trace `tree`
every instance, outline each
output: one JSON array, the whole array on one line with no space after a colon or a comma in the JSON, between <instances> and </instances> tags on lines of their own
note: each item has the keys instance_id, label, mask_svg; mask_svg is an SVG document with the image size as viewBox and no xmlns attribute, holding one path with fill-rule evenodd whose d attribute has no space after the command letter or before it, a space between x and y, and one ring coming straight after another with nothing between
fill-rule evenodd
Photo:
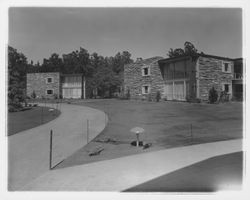
<instances>
[{"instance_id":1,"label":"tree","mask_svg":"<svg viewBox=\"0 0 250 200\"><path fill-rule=\"evenodd\" d=\"M25 98L26 77L27 63L27 58L21 53L17 52L17 50L12 47L9 46L8 49L8 105L12 107L17 108L21 107L21 102L24 102Z\"/></svg>"},{"instance_id":2,"label":"tree","mask_svg":"<svg viewBox=\"0 0 250 200\"><path fill-rule=\"evenodd\" d=\"M194 45L190 42L187 42L187 40L184 44L184 49L178 48L173 50L171 47L170 50L169 50L167 55L171 58L175 57L188 56L193 56L197 54L197 50Z\"/></svg>"},{"instance_id":3,"label":"tree","mask_svg":"<svg viewBox=\"0 0 250 200\"><path fill-rule=\"evenodd\" d=\"M93 72L93 68L91 65L90 60L90 56L87 50L83 48L80 47L80 51L77 50L72 52L73 53L65 54L63 56L64 69L63 72L66 73L81 73L85 76L91 76Z\"/></svg>"},{"instance_id":4,"label":"tree","mask_svg":"<svg viewBox=\"0 0 250 200\"><path fill-rule=\"evenodd\" d=\"M111 60L110 64L112 65L112 70L116 73L118 74L124 71L124 66L125 64L129 64L133 62L133 60L131 58L131 54L127 51L123 51L122 53L118 52L115 56L116 57L110 57L110 62Z\"/></svg>"},{"instance_id":5,"label":"tree","mask_svg":"<svg viewBox=\"0 0 250 200\"><path fill-rule=\"evenodd\" d=\"M171 48L168 54L168 55L170 58L175 57L179 57L185 55L185 53L183 49L179 48L178 48L174 50Z\"/></svg>"},{"instance_id":6,"label":"tree","mask_svg":"<svg viewBox=\"0 0 250 200\"><path fill-rule=\"evenodd\" d=\"M185 41L187 42L184 43L184 47L185 55L191 55L189 56L196 55L197 54L197 50L194 45L190 42Z\"/></svg>"},{"instance_id":7,"label":"tree","mask_svg":"<svg viewBox=\"0 0 250 200\"><path fill-rule=\"evenodd\" d=\"M104 97L106 96L111 97L112 95L122 83L122 80L119 74L115 73L112 69L110 63L110 58L106 57L104 60L103 57L100 57L99 60L99 64L100 64L96 70L93 76L90 80L91 89L98 89L99 93L100 96Z\"/></svg>"},{"instance_id":8,"label":"tree","mask_svg":"<svg viewBox=\"0 0 250 200\"><path fill-rule=\"evenodd\" d=\"M54 53L50 56L50 58L48 59L43 59L43 63L40 69L41 72L61 72L62 70L63 65L62 58L60 58L58 54Z\"/></svg>"}]
</instances>

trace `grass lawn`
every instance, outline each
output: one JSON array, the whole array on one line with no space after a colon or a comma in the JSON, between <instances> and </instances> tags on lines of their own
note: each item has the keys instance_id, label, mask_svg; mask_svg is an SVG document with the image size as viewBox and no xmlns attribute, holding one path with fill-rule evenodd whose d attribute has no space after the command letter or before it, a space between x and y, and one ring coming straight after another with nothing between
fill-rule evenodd
<instances>
[{"instance_id":1,"label":"grass lawn","mask_svg":"<svg viewBox=\"0 0 250 200\"><path fill-rule=\"evenodd\" d=\"M60 115L60 111L58 110L54 110L53 112L49 112L49 109L51 108L45 107L34 107L30 110L27 110L18 112L14 112L8 113L8 136L10 136L17 133L28 129L33 128L40 125L44 123L46 123L54 119ZM42 115L43 113L43 117Z\"/></svg>"},{"instance_id":2,"label":"grass lawn","mask_svg":"<svg viewBox=\"0 0 250 200\"><path fill-rule=\"evenodd\" d=\"M220 190L237 190L241 189L243 172L243 152L235 152L237 153L228 154L214 157L198 163L189 166L162 176L147 182L126 190L126 192L214 192Z\"/></svg>"},{"instance_id":3,"label":"grass lawn","mask_svg":"<svg viewBox=\"0 0 250 200\"><path fill-rule=\"evenodd\" d=\"M198 104L182 102L156 102L117 100L101 100L83 101L76 104L91 107L105 111L108 115L109 119L109 123L102 133L91 142L64 161L59 167L64 167L120 157L133 154L170 148L181 146L218 141L242 138L243 120L243 110L242 103L238 102L232 102L221 104ZM130 129L138 126L144 128L145 132L141 138L147 143L152 143L151 147L145 150L129 145L135 139L135 135L130 132ZM88 156L88 152L98 147L105 148L98 156ZM114 143L104 143L99 141L109 138L117 141Z\"/></svg>"}]
</instances>

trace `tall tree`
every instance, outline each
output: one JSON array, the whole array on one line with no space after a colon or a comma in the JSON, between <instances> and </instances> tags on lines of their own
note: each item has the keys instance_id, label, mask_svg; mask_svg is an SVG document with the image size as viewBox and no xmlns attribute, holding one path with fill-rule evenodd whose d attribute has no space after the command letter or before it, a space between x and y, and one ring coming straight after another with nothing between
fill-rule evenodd
<instances>
[{"instance_id":1,"label":"tall tree","mask_svg":"<svg viewBox=\"0 0 250 200\"><path fill-rule=\"evenodd\" d=\"M63 63L61 58L60 58L58 54L54 53L53 53L50 57L49 59L45 59L44 58L43 63L40 69L41 69L41 72L61 72L63 67Z\"/></svg>"},{"instance_id":2,"label":"tall tree","mask_svg":"<svg viewBox=\"0 0 250 200\"><path fill-rule=\"evenodd\" d=\"M21 53L17 52L17 50L10 46L8 48L8 104L14 107L19 107L21 106L21 102L24 101L25 97L26 75L27 67L27 58Z\"/></svg>"},{"instance_id":3,"label":"tall tree","mask_svg":"<svg viewBox=\"0 0 250 200\"><path fill-rule=\"evenodd\" d=\"M131 58L131 54L127 51L123 51L122 53L118 52L115 56L116 57L111 57L110 59L112 67L112 69L115 73L119 74L119 73L124 71L124 66L125 64L129 64L133 62L133 60Z\"/></svg>"},{"instance_id":4,"label":"tall tree","mask_svg":"<svg viewBox=\"0 0 250 200\"><path fill-rule=\"evenodd\" d=\"M63 55L64 69L64 73L81 73L85 76L91 76L93 72L93 68L91 65L90 60L90 56L87 50L83 48L80 47L80 51L76 50L71 53Z\"/></svg>"}]
</instances>

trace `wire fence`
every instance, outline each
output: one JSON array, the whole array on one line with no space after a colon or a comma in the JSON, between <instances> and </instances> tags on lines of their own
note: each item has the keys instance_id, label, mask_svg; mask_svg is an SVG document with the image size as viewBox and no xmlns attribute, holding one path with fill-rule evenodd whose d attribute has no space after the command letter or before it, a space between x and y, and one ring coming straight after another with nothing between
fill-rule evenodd
<instances>
[{"instance_id":1,"label":"wire fence","mask_svg":"<svg viewBox=\"0 0 250 200\"><path fill-rule=\"evenodd\" d=\"M98 128L97 125L98 123L102 123L104 127L108 124L108 118L106 113L103 113L103 115L98 116L98 118L91 116L86 116L81 120L83 121L77 120L78 122L75 123L82 123L80 124L76 124L76 125L79 129L75 130L75 128L71 128L75 125L65 125L65 130L60 129L60 132L59 130L55 128L50 130L49 135L49 140L50 138L49 145L49 169L51 170L53 169L62 163L65 159L66 158L76 151L80 149L91 142L100 132L102 128ZM72 130L74 129L74 131L70 131Z\"/></svg>"}]
</instances>

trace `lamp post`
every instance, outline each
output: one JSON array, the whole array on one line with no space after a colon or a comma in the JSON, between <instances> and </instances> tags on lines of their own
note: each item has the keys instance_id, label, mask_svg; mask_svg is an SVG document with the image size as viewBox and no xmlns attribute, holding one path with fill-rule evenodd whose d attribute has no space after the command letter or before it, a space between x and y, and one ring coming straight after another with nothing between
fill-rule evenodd
<instances>
[{"instance_id":1,"label":"lamp post","mask_svg":"<svg viewBox=\"0 0 250 200\"><path fill-rule=\"evenodd\" d=\"M133 134L134 132L136 136L136 145L138 148L140 140L139 138L140 134L144 132L145 130L143 128L139 127L135 127L130 130Z\"/></svg>"}]
</instances>

